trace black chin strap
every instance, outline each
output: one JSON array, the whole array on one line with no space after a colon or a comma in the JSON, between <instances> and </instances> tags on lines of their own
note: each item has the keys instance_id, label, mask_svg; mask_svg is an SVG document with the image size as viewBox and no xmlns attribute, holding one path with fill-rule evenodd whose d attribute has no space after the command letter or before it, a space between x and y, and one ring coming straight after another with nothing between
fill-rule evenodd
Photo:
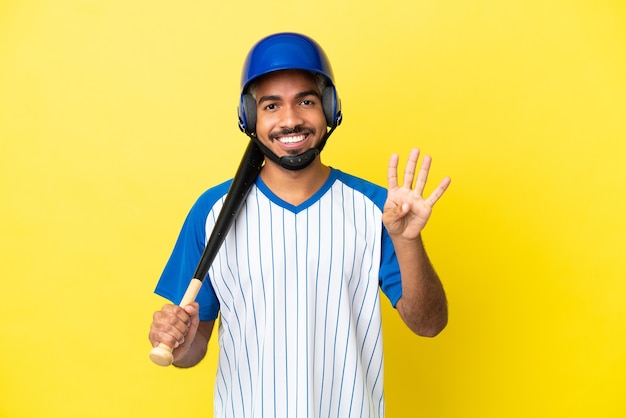
<instances>
[{"instance_id":1,"label":"black chin strap","mask_svg":"<svg viewBox=\"0 0 626 418\"><path fill-rule=\"evenodd\" d=\"M275 163L288 170L300 170L309 166L321 152L324 147L329 136L334 131L335 127L332 127L324 137L318 147L309 149L301 154L293 156L285 156L279 157L263 144L261 142L256 135L248 135L259 147L265 156Z\"/></svg>"}]
</instances>

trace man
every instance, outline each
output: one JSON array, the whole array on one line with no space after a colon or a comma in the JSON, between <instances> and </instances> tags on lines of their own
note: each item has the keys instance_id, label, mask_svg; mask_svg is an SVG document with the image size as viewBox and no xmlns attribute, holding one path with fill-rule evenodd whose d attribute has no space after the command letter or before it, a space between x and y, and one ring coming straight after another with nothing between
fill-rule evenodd
<instances>
[{"instance_id":1,"label":"man","mask_svg":"<svg viewBox=\"0 0 626 418\"><path fill-rule=\"evenodd\" d=\"M414 148L409 157L401 185L397 179L398 155L392 155L388 169L388 190L324 165L319 155L328 137L341 120L341 111L329 62L317 42L299 34L283 33L267 37L252 48L244 65L240 111L240 127L260 146L266 158L261 172L211 268L195 302L184 307L168 304L154 314L149 337L153 346L163 343L173 347L174 366L192 367L204 357L216 318L220 315L218 338L220 349L214 399L215 417L384 417L382 339L379 288L383 291L410 329L422 336L436 336L447 324L447 307L444 289L425 252L420 235L431 214L431 210L451 181L446 177L428 198L422 197L431 159L425 156L413 187L419 152ZM195 269L229 186L229 181L206 191L191 209L155 292L178 304Z\"/></svg>"}]
</instances>

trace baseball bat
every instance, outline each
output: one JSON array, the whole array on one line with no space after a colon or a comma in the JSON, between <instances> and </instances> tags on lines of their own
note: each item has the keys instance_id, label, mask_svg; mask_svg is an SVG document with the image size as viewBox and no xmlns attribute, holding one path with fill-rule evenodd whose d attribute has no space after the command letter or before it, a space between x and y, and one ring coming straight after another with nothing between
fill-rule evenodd
<instances>
[{"instance_id":1,"label":"baseball bat","mask_svg":"<svg viewBox=\"0 0 626 418\"><path fill-rule=\"evenodd\" d=\"M184 306L194 301L208 272L211 265L246 199L248 193L260 171L264 159L264 155L254 141L250 140L240 164L230 186L223 205L190 283L179 305ZM156 364L162 366L170 366L173 361L172 347L161 343L150 351L150 358Z\"/></svg>"}]
</instances>

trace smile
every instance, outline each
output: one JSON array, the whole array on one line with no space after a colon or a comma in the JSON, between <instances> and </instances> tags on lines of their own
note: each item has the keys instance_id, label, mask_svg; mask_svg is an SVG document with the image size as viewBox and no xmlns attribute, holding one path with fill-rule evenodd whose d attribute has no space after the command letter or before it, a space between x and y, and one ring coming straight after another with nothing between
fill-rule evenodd
<instances>
[{"instance_id":1,"label":"smile","mask_svg":"<svg viewBox=\"0 0 626 418\"><path fill-rule=\"evenodd\" d=\"M276 138L277 141L283 144L293 144L301 142L305 140L307 136L308 135L302 134L298 135L282 136Z\"/></svg>"}]
</instances>

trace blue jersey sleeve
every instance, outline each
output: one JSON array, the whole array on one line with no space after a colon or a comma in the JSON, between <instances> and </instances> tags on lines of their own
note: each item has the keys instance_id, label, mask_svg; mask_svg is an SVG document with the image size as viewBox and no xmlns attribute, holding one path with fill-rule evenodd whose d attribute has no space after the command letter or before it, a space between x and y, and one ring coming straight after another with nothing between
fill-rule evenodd
<instances>
[{"instance_id":1,"label":"blue jersey sleeve","mask_svg":"<svg viewBox=\"0 0 626 418\"><path fill-rule=\"evenodd\" d=\"M389 299L393 307L395 308L398 301L402 295L402 286L400 270L394 247L390 237L385 227L383 225L382 230L381 255L380 278L380 284L384 293Z\"/></svg>"},{"instance_id":2,"label":"blue jersey sleeve","mask_svg":"<svg viewBox=\"0 0 626 418\"><path fill-rule=\"evenodd\" d=\"M205 247L208 238L206 230L207 218L216 202L223 198L227 192L230 185L230 180L206 191L193 205L184 222L174 247L155 289L155 293L169 300L173 303L179 304L192 278ZM196 299L200 306L199 318L205 321L217 319L219 310L219 303L209 280L205 278Z\"/></svg>"}]
</instances>

